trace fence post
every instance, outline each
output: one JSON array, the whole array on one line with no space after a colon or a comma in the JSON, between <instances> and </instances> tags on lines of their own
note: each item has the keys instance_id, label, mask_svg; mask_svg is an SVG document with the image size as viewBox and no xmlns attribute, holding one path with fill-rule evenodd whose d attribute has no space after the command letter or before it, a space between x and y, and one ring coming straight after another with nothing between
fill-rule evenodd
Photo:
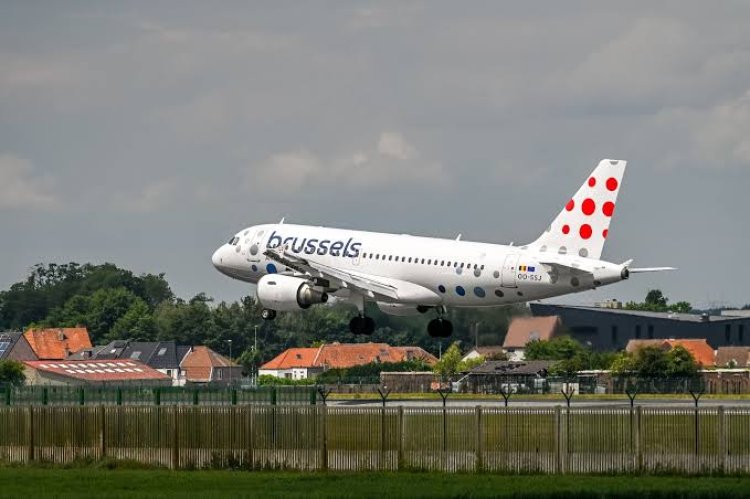
<instances>
[{"instance_id":1,"label":"fence post","mask_svg":"<svg viewBox=\"0 0 750 499\"><path fill-rule=\"evenodd\" d=\"M404 426L403 422L404 410L402 404L398 408L398 446L397 467L398 471L403 470L404 466Z\"/></svg>"},{"instance_id":2,"label":"fence post","mask_svg":"<svg viewBox=\"0 0 750 499\"><path fill-rule=\"evenodd\" d=\"M35 458L35 438L34 415L34 409L33 405L29 405L28 410L28 420L29 438L28 457L28 461L33 462Z\"/></svg>"},{"instance_id":3,"label":"fence post","mask_svg":"<svg viewBox=\"0 0 750 499\"><path fill-rule=\"evenodd\" d=\"M176 471L179 467L179 445L178 418L178 414L179 406L172 406L172 451L171 468Z\"/></svg>"},{"instance_id":4,"label":"fence post","mask_svg":"<svg viewBox=\"0 0 750 499\"><path fill-rule=\"evenodd\" d=\"M635 419L635 433L634 437L635 441L636 458L636 462L637 470L639 473L643 471L643 460L642 437L642 430L643 432L642 423L642 406L638 405L640 406L636 406Z\"/></svg>"},{"instance_id":5,"label":"fence post","mask_svg":"<svg viewBox=\"0 0 750 499\"><path fill-rule=\"evenodd\" d=\"M277 393L276 386L272 386L271 389L271 405L276 405L277 403Z\"/></svg>"},{"instance_id":6,"label":"fence post","mask_svg":"<svg viewBox=\"0 0 750 499\"><path fill-rule=\"evenodd\" d=\"M11 392L13 388L11 385L6 385L5 396L5 403L8 407L9 406L11 405Z\"/></svg>"},{"instance_id":7,"label":"fence post","mask_svg":"<svg viewBox=\"0 0 750 499\"><path fill-rule=\"evenodd\" d=\"M194 389L193 392L193 405L199 405L199 394L198 389Z\"/></svg>"},{"instance_id":8,"label":"fence post","mask_svg":"<svg viewBox=\"0 0 750 499\"><path fill-rule=\"evenodd\" d=\"M104 405L100 405L99 408L100 442L100 459L106 458L106 408Z\"/></svg>"},{"instance_id":9,"label":"fence post","mask_svg":"<svg viewBox=\"0 0 750 499\"><path fill-rule=\"evenodd\" d=\"M119 386L116 391L116 404L117 406L121 406L122 404L122 390Z\"/></svg>"},{"instance_id":10,"label":"fence post","mask_svg":"<svg viewBox=\"0 0 750 499\"><path fill-rule=\"evenodd\" d=\"M250 463L250 470L256 470L254 447L255 447L254 430L254 417L255 405L246 405L245 409L248 413L246 417L247 419L247 438L249 450L248 451Z\"/></svg>"},{"instance_id":11,"label":"fence post","mask_svg":"<svg viewBox=\"0 0 750 499\"><path fill-rule=\"evenodd\" d=\"M319 406L321 418L320 416L321 424L321 467L322 471L328 471L328 463L327 440L327 405Z\"/></svg>"},{"instance_id":12,"label":"fence post","mask_svg":"<svg viewBox=\"0 0 750 499\"><path fill-rule=\"evenodd\" d=\"M159 387L155 387L154 390L154 402L156 406L160 406L161 398L161 391Z\"/></svg>"},{"instance_id":13,"label":"fence post","mask_svg":"<svg viewBox=\"0 0 750 499\"><path fill-rule=\"evenodd\" d=\"M316 405L317 399L317 392L315 389L311 389L313 390L310 390L310 405Z\"/></svg>"},{"instance_id":14,"label":"fence post","mask_svg":"<svg viewBox=\"0 0 750 499\"><path fill-rule=\"evenodd\" d=\"M46 406L48 403L48 389L46 386L42 388L42 405Z\"/></svg>"},{"instance_id":15,"label":"fence post","mask_svg":"<svg viewBox=\"0 0 750 499\"><path fill-rule=\"evenodd\" d=\"M84 388L82 385L79 389L79 405L81 405L81 406L85 405L85 393Z\"/></svg>"},{"instance_id":16,"label":"fence post","mask_svg":"<svg viewBox=\"0 0 750 499\"><path fill-rule=\"evenodd\" d=\"M380 425L381 429L380 436L380 449L379 466L381 472L385 470L386 440L386 411L385 404L381 408L381 418ZM383 399L383 405L385 403L385 399Z\"/></svg>"},{"instance_id":17,"label":"fence post","mask_svg":"<svg viewBox=\"0 0 750 499\"><path fill-rule=\"evenodd\" d=\"M233 388L231 392L231 404L236 407L238 399L237 389L235 388Z\"/></svg>"},{"instance_id":18,"label":"fence post","mask_svg":"<svg viewBox=\"0 0 750 499\"><path fill-rule=\"evenodd\" d=\"M482 472L484 468L483 457L483 427L482 406L477 405L475 410L476 412L476 442L475 446L476 452L476 472Z\"/></svg>"},{"instance_id":19,"label":"fence post","mask_svg":"<svg viewBox=\"0 0 750 499\"><path fill-rule=\"evenodd\" d=\"M725 474L727 471L728 452L727 430L725 409L723 405L718 406L718 423L719 443L719 447L721 471Z\"/></svg>"},{"instance_id":20,"label":"fence post","mask_svg":"<svg viewBox=\"0 0 750 499\"><path fill-rule=\"evenodd\" d=\"M561 406L557 405L554 412L554 422L555 430L554 428L555 442L555 473L560 474L562 470L561 443L562 439L561 430Z\"/></svg>"}]
</instances>

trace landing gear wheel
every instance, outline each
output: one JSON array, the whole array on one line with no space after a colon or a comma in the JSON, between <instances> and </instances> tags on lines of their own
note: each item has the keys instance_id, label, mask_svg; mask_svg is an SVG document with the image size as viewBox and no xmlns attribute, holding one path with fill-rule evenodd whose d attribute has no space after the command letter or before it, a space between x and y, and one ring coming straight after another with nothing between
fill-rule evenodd
<instances>
[{"instance_id":1,"label":"landing gear wheel","mask_svg":"<svg viewBox=\"0 0 750 499\"><path fill-rule=\"evenodd\" d=\"M262 319L270 321L271 320L275 319L276 315L276 311L274 310L264 308L261 312L261 315Z\"/></svg>"},{"instance_id":2,"label":"landing gear wheel","mask_svg":"<svg viewBox=\"0 0 750 499\"><path fill-rule=\"evenodd\" d=\"M440 338L445 338L450 337L453 331L453 327L451 322L445 319L437 318L439 319L434 319L428 323L428 333L431 337Z\"/></svg>"},{"instance_id":3,"label":"landing gear wheel","mask_svg":"<svg viewBox=\"0 0 750 499\"><path fill-rule=\"evenodd\" d=\"M355 316L350 320L349 327L351 332L356 335L370 335L374 333L375 327L375 323L373 319L369 317L363 316Z\"/></svg>"}]
</instances>

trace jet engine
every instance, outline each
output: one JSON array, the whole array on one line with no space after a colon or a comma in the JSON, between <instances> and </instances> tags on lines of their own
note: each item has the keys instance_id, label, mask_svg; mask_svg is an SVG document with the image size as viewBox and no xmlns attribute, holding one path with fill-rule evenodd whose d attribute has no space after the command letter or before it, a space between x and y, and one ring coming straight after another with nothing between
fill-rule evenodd
<instances>
[{"instance_id":1,"label":"jet engine","mask_svg":"<svg viewBox=\"0 0 750 499\"><path fill-rule=\"evenodd\" d=\"M284 275L274 274L269 274L260 278L257 285L257 296L261 304L266 308L278 311L295 311L301 309L307 309L314 304L324 303L328 301L328 294L324 291L316 288L306 279Z\"/></svg>"}]
</instances>

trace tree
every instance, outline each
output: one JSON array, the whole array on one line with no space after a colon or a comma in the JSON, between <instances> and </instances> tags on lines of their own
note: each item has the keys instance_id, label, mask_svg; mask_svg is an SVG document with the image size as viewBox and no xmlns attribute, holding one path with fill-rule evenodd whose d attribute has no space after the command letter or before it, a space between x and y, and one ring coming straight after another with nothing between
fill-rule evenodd
<instances>
[{"instance_id":1,"label":"tree","mask_svg":"<svg viewBox=\"0 0 750 499\"><path fill-rule=\"evenodd\" d=\"M459 365L461 361L462 357L458 342L454 342L443 354L440 360L433 366L433 371L443 377L449 377L455 375L458 371Z\"/></svg>"},{"instance_id":2,"label":"tree","mask_svg":"<svg viewBox=\"0 0 750 499\"><path fill-rule=\"evenodd\" d=\"M655 289L648 292L643 303L629 302L625 305L625 309L658 312L690 313L692 311L692 307L690 303L685 301L678 302L672 305L668 305L668 299L663 294L661 290Z\"/></svg>"},{"instance_id":3,"label":"tree","mask_svg":"<svg viewBox=\"0 0 750 499\"><path fill-rule=\"evenodd\" d=\"M24 365L20 362L13 360L0 360L0 384L4 384L21 385L25 382Z\"/></svg>"}]
</instances>

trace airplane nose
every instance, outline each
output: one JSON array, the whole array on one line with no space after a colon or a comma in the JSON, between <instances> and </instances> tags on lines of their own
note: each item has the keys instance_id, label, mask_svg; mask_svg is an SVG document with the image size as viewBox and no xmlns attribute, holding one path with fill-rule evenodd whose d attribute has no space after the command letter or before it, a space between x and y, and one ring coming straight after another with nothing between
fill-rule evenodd
<instances>
[{"instance_id":1,"label":"airplane nose","mask_svg":"<svg viewBox=\"0 0 750 499\"><path fill-rule=\"evenodd\" d=\"M221 247L214 252L212 256L212 262L215 268L219 269L223 266L223 262L222 251L223 247Z\"/></svg>"}]
</instances>

